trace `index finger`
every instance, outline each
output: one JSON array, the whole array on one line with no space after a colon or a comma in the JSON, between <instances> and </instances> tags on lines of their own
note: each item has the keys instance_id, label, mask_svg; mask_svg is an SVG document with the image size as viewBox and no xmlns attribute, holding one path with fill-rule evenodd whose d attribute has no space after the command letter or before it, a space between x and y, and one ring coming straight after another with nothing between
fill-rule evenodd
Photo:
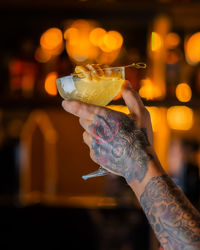
<instances>
[{"instance_id":1,"label":"index finger","mask_svg":"<svg viewBox=\"0 0 200 250\"><path fill-rule=\"evenodd\" d=\"M143 109L145 108L143 103L138 93L131 87L124 85L122 91L122 95L125 102L131 114L136 115L136 116L140 115L141 109Z\"/></svg>"},{"instance_id":2,"label":"index finger","mask_svg":"<svg viewBox=\"0 0 200 250\"><path fill-rule=\"evenodd\" d=\"M62 102L62 105L65 110L70 113L81 118L83 118L89 120L93 120L96 115L99 115L104 116L108 110L104 107L94 105L85 103L78 101L66 101L66 100Z\"/></svg>"}]
</instances>

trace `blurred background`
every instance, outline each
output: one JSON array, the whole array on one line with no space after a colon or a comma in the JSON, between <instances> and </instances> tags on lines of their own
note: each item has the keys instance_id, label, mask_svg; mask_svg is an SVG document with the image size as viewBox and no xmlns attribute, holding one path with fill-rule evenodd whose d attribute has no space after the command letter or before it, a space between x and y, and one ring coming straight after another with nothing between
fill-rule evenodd
<instances>
[{"instance_id":1,"label":"blurred background","mask_svg":"<svg viewBox=\"0 0 200 250\"><path fill-rule=\"evenodd\" d=\"M93 171L99 167L89 159L89 151L82 139L83 130L79 127L78 119L63 111L61 107L62 98L58 95L55 81L57 77L72 73L76 65L84 65L88 63L100 63L116 66L142 61L147 63L147 70L129 68L126 72L126 77L139 93L150 113L154 132L154 146L163 167L198 209L200 193L199 180L200 152L199 148L200 138L200 2L196 0L142 0L138 1L124 0L65 0L49 1L1 0L0 5L1 36L0 43L0 194L0 249L12 249L17 246L23 249L66 249L129 250L158 249L158 244L133 193L123 179L112 175L83 181L80 176ZM127 109L119 93L111 103L112 108L126 113Z\"/></svg>"}]
</instances>

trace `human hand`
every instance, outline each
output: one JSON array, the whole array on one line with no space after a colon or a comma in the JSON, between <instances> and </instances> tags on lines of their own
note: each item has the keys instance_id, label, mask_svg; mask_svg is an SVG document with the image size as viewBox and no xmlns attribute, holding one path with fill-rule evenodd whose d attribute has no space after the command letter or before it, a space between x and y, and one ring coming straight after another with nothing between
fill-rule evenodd
<instances>
[{"instance_id":1,"label":"human hand","mask_svg":"<svg viewBox=\"0 0 200 250\"><path fill-rule=\"evenodd\" d=\"M148 147L150 147L153 139L149 113L145 108L138 94L131 87L124 87L122 91L122 95L130 111L130 115L126 115L120 112L110 110L106 108L75 101L63 101L63 106L65 110L79 117L81 126L85 129L83 136L84 142L90 147L90 155L93 161L94 161L112 173L125 177L128 183L135 179L141 182L144 178L147 171L147 165L151 157L148 152Z\"/></svg>"}]
</instances>

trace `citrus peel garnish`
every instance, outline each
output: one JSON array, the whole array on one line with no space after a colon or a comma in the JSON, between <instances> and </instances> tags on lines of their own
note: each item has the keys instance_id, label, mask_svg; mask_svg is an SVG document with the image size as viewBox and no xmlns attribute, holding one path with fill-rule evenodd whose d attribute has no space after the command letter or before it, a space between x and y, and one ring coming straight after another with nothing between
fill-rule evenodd
<instances>
[{"instance_id":1,"label":"citrus peel garnish","mask_svg":"<svg viewBox=\"0 0 200 250\"><path fill-rule=\"evenodd\" d=\"M95 64L88 64L85 66L76 66L75 69L75 73L80 74L80 77L83 77L90 81L93 80L97 81L101 80L105 78L121 78L121 72L108 67L105 67L105 65Z\"/></svg>"},{"instance_id":2,"label":"citrus peel garnish","mask_svg":"<svg viewBox=\"0 0 200 250\"><path fill-rule=\"evenodd\" d=\"M75 73L80 74L81 77L85 77L86 79L91 80L92 79L90 70L83 66L76 66L75 69Z\"/></svg>"}]
</instances>

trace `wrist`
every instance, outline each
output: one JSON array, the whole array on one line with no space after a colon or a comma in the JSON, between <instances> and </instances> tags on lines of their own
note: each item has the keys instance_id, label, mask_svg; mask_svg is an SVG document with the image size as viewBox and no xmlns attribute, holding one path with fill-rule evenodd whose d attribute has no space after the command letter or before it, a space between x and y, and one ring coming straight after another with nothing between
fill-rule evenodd
<instances>
[{"instance_id":1,"label":"wrist","mask_svg":"<svg viewBox=\"0 0 200 250\"><path fill-rule=\"evenodd\" d=\"M148 147L148 149L144 152L143 153L144 157L148 160L144 161L144 164L140 165L140 167L135 168L135 164L132 165L132 176L136 176L135 171L137 172L137 176L142 176L142 178L132 178L126 179L126 180L128 184L132 189L135 193L138 198L139 198L142 193L143 192L146 185L151 178L156 176L160 176L164 174L166 174L161 165L153 148L154 147Z\"/></svg>"}]
</instances>

